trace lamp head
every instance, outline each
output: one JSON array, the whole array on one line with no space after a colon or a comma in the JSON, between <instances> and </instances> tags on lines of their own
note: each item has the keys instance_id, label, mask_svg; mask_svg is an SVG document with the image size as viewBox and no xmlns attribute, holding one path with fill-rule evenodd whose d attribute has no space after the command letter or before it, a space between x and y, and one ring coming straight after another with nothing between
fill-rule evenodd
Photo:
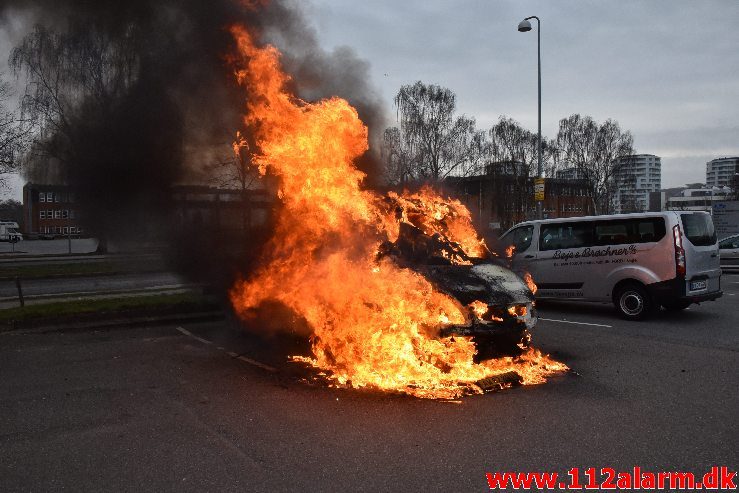
<instances>
[{"instance_id":1,"label":"lamp head","mask_svg":"<svg viewBox=\"0 0 739 493\"><path fill-rule=\"evenodd\" d=\"M523 20L519 23L518 27L518 31L521 32L527 32L531 30L532 29L531 24L528 20Z\"/></svg>"}]
</instances>

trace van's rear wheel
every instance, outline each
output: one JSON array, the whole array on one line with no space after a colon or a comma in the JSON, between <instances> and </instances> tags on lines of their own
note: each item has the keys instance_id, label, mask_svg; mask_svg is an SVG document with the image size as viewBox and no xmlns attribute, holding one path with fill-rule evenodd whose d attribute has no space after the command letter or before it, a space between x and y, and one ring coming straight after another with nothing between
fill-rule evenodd
<instances>
[{"instance_id":1,"label":"van's rear wheel","mask_svg":"<svg viewBox=\"0 0 739 493\"><path fill-rule=\"evenodd\" d=\"M614 297L614 304L617 310L622 317L628 320L641 320L647 317L652 311L654 307L652 300L642 285L632 283L624 285L618 288Z\"/></svg>"}]
</instances>

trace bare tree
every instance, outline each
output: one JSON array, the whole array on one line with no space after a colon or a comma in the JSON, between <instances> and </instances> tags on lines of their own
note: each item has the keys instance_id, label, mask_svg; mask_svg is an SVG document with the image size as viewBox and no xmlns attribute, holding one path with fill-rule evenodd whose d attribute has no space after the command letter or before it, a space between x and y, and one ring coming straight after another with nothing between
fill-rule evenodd
<instances>
[{"instance_id":1,"label":"bare tree","mask_svg":"<svg viewBox=\"0 0 739 493\"><path fill-rule=\"evenodd\" d=\"M0 202L0 217L4 220L8 220L16 222L22 224L24 219L23 214L23 204L17 200L11 199Z\"/></svg>"},{"instance_id":2,"label":"bare tree","mask_svg":"<svg viewBox=\"0 0 739 493\"><path fill-rule=\"evenodd\" d=\"M138 61L135 54L135 29L114 40L107 35L92 28L85 30L77 29L69 33L55 33L38 24L11 53L10 64L17 74L23 73L27 80L26 89L21 101L23 115L35 130L31 157L55 158L65 163L75 158L79 147L87 146L88 142L81 142L79 127L84 127L84 118L94 111L97 115L112 114L113 108L130 88L138 73Z\"/></svg>"},{"instance_id":3,"label":"bare tree","mask_svg":"<svg viewBox=\"0 0 739 493\"><path fill-rule=\"evenodd\" d=\"M498 122L488 131L490 141L490 161L487 171L494 183L495 190L492 199L503 223L509 224L522 220L533 202L529 188L529 182L532 175L532 164L537 158L538 136L525 129L516 121L501 115Z\"/></svg>"},{"instance_id":4,"label":"bare tree","mask_svg":"<svg viewBox=\"0 0 739 493\"><path fill-rule=\"evenodd\" d=\"M254 142L249 142L241 132L237 132L235 139L232 143L232 154L228 157L205 167L213 178L212 182L219 188L237 188L241 194L241 223L242 231L248 231L251 227L251 201L250 192L254 187L255 183L260 179L260 175L253 161L254 154L252 150L257 146Z\"/></svg>"},{"instance_id":5,"label":"bare tree","mask_svg":"<svg viewBox=\"0 0 739 493\"><path fill-rule=\"evenodd\" d=\"M600 125L590 117L574 114L569 117L560 120L559 129L556 142L562 159L578 169L586 181L593 203L596 214L601 214L610 212L612 208L611 200L615 185L614 176L618 168L618 159L627 156L634 154L633 137L629 131L622 131L618 123L612 119L607 120Z\"/></svg>"},{"instance_id":6,"label":"bare tree","mask_svg":"<svg viewBox=\"0 0 739 493\"><path fill-rule=\"evenodd\" d=\"M392 181L403 182L411 179L439 181L451 175L463 176L479 171L485 145L485 133L475 130L475 119L464 116L455 117L456 105L456 97L451 90L435 85L426 85L419 81L414 84L402 86L395 99L399 114L400 126L396 129L389 129L385 135L385 155L391 170L395 170L399 175Z\"/></svg>"},{"instance_id":7,"label":"bare tree","mask_svg":"<svg viewBox=\"0 0 739 493\"><path fill-rule=\"evenodd\" d=\"M400 129L397 127L390 127L384 130L381 151L381 155L385 163L385 176L387 183L394 184L404 185L413 179L413 157L410 153L409 149L402 144Z\"/></svg>"},{"instance_id":8,"label":"bare tree","mask_svg":"<svg viewBox=\"0 0 739 493\"><path fill-rule=\"evenodd\" d=\"M496 124L488 131L489 139L488 172L497 181L506 184L495 193L495 200L499 211L509 211L501 214L505 222L510 223L524 219L534 206L532 183L532 179L538 172L538 135L524 128L512 118L501 116ZM542 141L542 159L545 176L553 176L557 161L557 147L543 136Z\"/></svg>"},{"instance_id":9,"label":"bare tree","mask_svg":"<svg viewBox=\"0 0 739 493\"><path fill-rule=\"evenodd\" d=\"M490 139L490 158L495 162L518 162L518 174L526 176L535 176L537 172L538 160L537 148L538 144L538 135L524 128L515 120L505 116L501 116L498 121L488 132ZM559 160L559 151L555 142L542 136L542 162L545 176L553 176Z\"/></svg>"},{"instance_id":10,"label":"bare tree","mask_svg":"<svg viewBox=\"0 0 739 493\"><path fill-rule=\"evenodd\" d=\"M2 79L2 74L0 74L0 186L3 187L7 186L7 175L18 172L18 156L23 149L27 132L21 124L21 122L16 112L9 110L7 106L9 104L12 94L10 83Z\"/></svg>"},{"instance_id":11,"label":"bare tree","mask_svg":"<svg viewBox=\"0 0 739 493\"><path fill-rule=\"evenodd\" d=\"M21 113L33 130L28 148L23 157L24 171L31 179L51 183L63 183L73 188L85 228L100 238L103 245L110 238L134 236L138 238L160 236L169 226L170 187L181 170L183 116L176 98L157 65L167 64L167 58L155 59L157 54L143 23L132 22L123 29L108 29L105 22L85 22L87 17L73 18L58 31L37 25L11 52L10 65L26 85L21 101Z\"/></svg>"}]
</instances>

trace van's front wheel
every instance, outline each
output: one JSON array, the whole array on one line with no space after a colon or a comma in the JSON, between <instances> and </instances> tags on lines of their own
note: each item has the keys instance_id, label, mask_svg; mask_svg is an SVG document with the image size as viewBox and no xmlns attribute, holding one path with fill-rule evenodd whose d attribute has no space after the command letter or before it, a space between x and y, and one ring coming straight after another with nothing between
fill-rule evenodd
<instances>
[{"instance_id":1,"label":"van's front wheel","mask_svg":"<svg viewBox=\"0 0 739 493\"><path fill-rule=\"evenodd\" d=\"M622 317L628 320L641 320L649 316L654 307L652 300L645 289L640 284L631 283L619 287L614 296L614 304L617 310Z\"/></svg>"}]
</instances>

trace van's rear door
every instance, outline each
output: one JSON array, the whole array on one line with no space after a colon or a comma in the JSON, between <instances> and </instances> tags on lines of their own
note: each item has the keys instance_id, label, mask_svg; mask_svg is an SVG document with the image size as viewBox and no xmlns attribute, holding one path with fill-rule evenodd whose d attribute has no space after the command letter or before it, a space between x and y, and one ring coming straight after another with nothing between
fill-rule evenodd
<instances>
[{"instance_id":1,"label":"van's rear door","mask_svg":"<svg viewBox=\"0 0 739 493\"><path fill-rule=\"evenodd\" d=\"M684 239L683 243L685 251L686 263L686 280L689 284L685 287L688 294L701 291L706 292L718 291L720 287L720 258L718 249L717 238L711 216L705 212L681 212L679 215Z\"/></svg>"}]
</instances>

